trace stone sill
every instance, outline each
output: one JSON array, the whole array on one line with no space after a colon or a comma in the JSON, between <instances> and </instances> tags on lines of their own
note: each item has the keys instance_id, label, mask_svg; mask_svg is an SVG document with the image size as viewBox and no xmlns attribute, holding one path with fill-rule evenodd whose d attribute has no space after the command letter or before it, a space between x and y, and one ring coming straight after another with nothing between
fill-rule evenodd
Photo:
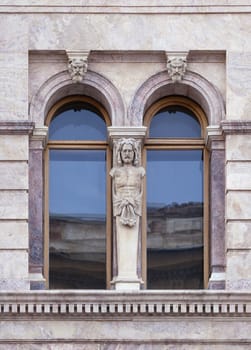
<instances>
[{"instance_id":1,"label":"stone sill","mask_svg":"<svg viewBox=\"0 0 251 350\"><path fill-rule=\"evenodd\" d=\"M6 316L42 317L56 317L57 313L60 317L76 317L80 318L93 317L111 317L154 316L158 317L163 316L174 316L178 317L191 316L218 316L222 317L241 316L251 316L251 293L246 292L214 291L185 291L181 290L171 291L140 291L136 292L100 291L77 291L69 290L67 291L52 290L48 291L8 292L0 291L0 318L2 319Z\"/></svg>"}]
</instances>

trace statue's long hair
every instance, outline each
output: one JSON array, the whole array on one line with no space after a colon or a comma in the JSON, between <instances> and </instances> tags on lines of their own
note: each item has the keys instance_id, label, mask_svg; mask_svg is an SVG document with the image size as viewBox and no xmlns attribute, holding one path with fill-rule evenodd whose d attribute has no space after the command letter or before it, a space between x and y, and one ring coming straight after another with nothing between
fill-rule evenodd
<instances>
[{"instance_id":1,"label":"statue's long hair","mask_svg":"<svg viewBox=\"0 0 251 350\"><path fill-rule=\"evenodd\" d=\"M119 140L117 146L117 164L120 166L122 166L123 162L122 163L121 152L122 150L124 145L131 145L134 155L133 161L133 165L136 166L139 164L139 156L138 143L135 139L131 138L123 138Z\"/></svg>"}]
</instances>

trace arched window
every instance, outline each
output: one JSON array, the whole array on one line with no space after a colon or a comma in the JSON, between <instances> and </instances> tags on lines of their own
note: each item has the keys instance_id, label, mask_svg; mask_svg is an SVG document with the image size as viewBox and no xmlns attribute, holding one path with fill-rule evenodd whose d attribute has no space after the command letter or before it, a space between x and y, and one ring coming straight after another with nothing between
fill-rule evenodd
<instances>
[{"instance_id":1,"label":"arched window","mask_svg":"<svg viewBox=\"0 0 251 350\"><path fill-rule=\"evenodd\" d=\"M49 127L49 134L46 155L46 177L47 181L46 216L45 224L47 233L45 241L46 267L49 289L105 289L110 278L110 238L109 233L110 218L107 212L107 191L109 194L109 184L106 180L110 159L107 142L107 127L110 123L108 116L103 107L91 98L80 96L72 96L64 99L57 103L49 113L46 123Z\"/></svg>"},{"instance_id":2,"label":"arched window","mask_svg":"<svg viewBox=\"0 0 251 350\"><path fill-rule=\"evenodd\" d=\"M198 105L187 99L179 97L168 97L159 101L149 108L145 116L144 123L148 128L148 135L145 145L146 179L146 227L142 229L146 234L146 247L141 254L145 252L147 289L199 289L206 285L208 262L207 253L208 248L207 235L207 169L207 157L204 145L204 132L206 125L206 119L203 112Z\"/></svg>"}]
</instances>

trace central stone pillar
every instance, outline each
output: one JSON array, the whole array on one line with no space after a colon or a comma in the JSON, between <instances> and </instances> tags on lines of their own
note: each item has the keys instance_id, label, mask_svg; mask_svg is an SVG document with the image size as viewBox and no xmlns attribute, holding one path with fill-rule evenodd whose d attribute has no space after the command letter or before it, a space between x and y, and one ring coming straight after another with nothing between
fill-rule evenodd
<instances>
[{"instance_id":1,"label":"central stone pillar","mask_svg":"<svg viewBox=\"0 0 251 350\"><path fill-rule=\"evenodd\" d=\"M112 284L116 290L139 290L143 282L141 276L141 236L142 199L143 191L143 181L145 174L145 170L141 164L141 159L142 145L145 135L146 127L110 127L108 130L113 149L113 166L110 172L112 179L112 192L113 222L114 260Z\"/></svg>"}]
</instances>

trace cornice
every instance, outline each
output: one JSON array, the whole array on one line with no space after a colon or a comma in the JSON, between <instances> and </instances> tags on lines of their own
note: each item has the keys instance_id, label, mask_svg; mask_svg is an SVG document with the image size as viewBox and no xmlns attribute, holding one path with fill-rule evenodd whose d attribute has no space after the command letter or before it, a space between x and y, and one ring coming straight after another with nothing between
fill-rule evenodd
<instances>
[{"instance_id":1,"label":"cornice","mask_svg":"<svg viewBox=\"0 0 251 350\"><path fill-rule=\"evenodd\" d=\"M236 1L218 0L217 3L213 0L201 1L203 0L195 0L191 2L190 0L170 0L167 5L166 0L144 0L140 1L140 5L133 0L111 0L107 6L103 0L89 0L88 2L84 2L84 6L82 0L56 0L52 2L48 0L0 0L0 12L5 13L74 13L91 13L134 14L178 14L219 13L234 13L238 14L251 12L251 7L250 2L243 0L239 0L237 5Z\"/></svg>"},{"instance_id":2,"label":"cornice","mask_svg":"<svg viewBox=\"0 0 251 350\"><path fill-rule=\"evenodd\" d=\"M221 122L221 128L224 134L251 134L251 121L249 120L226 120Z\"/></svg>"},{"instance_id":3,"label":"cornice","mask_svg":"<svg viewBox=\"0 0 251 350\"><path fill-rule=\"evenodd\" d=\"M0 135L5 135L5 134L9 135L16 134L23 134L21 135L29 134L33 131L34 125L34 123L33 122L25 121L0 121Z\"/></svg>"},{"instance_id":4,"label":"cornice","mask_svg":"<svg viewBox=\"0 0 251 350\"><path fill-rule=\"evenodd\" d=\"M11 317L43 317L56 317L57 314L61 317L65 316L70 317L87 317L94 316L98 317L143 316L171 316L181 317L188 316L218 316L222 317L241 316L246 316L251 317L251 294L247 292L215 291L178 291L141 291L137 292L99 291L35 291L19 293L9 292L0 292L0 320L6 316Z\"/></svg>"}]
</instances>

